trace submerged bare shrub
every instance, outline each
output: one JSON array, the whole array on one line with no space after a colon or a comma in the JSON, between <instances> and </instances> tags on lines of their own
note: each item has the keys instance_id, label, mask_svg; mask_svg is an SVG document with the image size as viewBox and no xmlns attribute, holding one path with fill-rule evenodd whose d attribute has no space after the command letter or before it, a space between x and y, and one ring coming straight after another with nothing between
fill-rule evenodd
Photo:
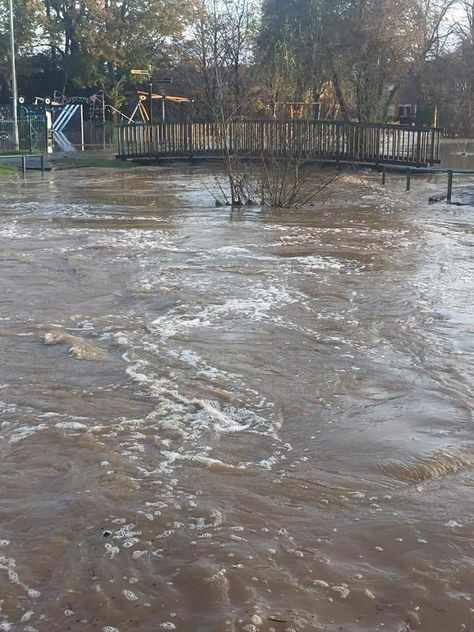
<instances>
[{"instance_id":1,"label":"submerged bare shrub","mask_svg":"<svg viewBox=\"0 0 474 632\"><path fill-rule=\"evenodd\" d=\"M251 206L259 206L271 208L292 208L305 206L312 202L340 176L339 172L333 173L326 177L317 174L310 164L297 162L288 158L261 156L257 159L252 160L235 155L228 154L223 157L224 176L215 176L215 185L212 189L206 187L214 198L217 206L225 205L234 207Z\"/></svg>"},{"instance_id":2,"label":"submerged bare shrub","mask_svg":"<svg viewBox=\"0 0 474 632\"><path fill-rule=\"evenodd\" d=\"M268 144L259 137L254 139L257 150L253 152L248 143L248 129L241 125L238 117L231 116L226 119L221 113L215 112L215 131L222 157L226 183L219 181L216 188L219 195L218 205L224 203L233 206L265 206L273 208L288 208L305 205L313 200L338 177L339 172L323 179L316 177L307 157L306 152L307 137L303 125L291 137L280 136L276 144Z\"/></svg>"},{"instance_id":3,"label":"submerged bare shrub","mask_svg":"<svg viewBox=\"0 0 474 632\"><path fill-rule=\"evenodd\" d=\"M315 177L314 171L310 170L309 166L303 162L279 157L275 158L262 156L258 165L260 176L261 204L274 208L288 208L307 205L312 201L340 175L338 172L322 180Z\"/></svg>"}]
</instances>

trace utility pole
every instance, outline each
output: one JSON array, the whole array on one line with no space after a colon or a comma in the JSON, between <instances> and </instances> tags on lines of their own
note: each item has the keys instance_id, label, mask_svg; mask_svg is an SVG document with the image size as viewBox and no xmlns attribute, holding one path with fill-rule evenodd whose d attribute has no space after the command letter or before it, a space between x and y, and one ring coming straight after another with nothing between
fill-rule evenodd
<instances>
[{"instance_id":1,"label":"utility pole","mask_svg":"<svg viewBox=\"0 0 474 632\"><path fill-rule=\"evenodd\" d=\"M10 33L11 72L12 78L13 104L12 102L13 110L14 132L14 139L15 151L19 151L19 140L18 117L18 96L16 72L15 48L14 27L13 1L9 0Z\"/></svg>"}]
</instances>

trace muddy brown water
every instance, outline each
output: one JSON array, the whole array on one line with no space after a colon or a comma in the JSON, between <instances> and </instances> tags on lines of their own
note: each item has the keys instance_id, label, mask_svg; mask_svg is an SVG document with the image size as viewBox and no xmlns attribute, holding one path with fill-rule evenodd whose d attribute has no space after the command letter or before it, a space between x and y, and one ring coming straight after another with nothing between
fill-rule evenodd
<instances>
[{"instance_id":1,"label":"muddy brown water","mask_svg":"<svg viewBox=\"0 0 474 632\"><path fill-rule=\"evenodd\" d=\"M214 180L209 169L159 167L128 170L87 169L4 177L0 184L0 630L30 632L158 632L163 629L184 632L404 631L414 629L442 632L474 630L473 284L474 208L426 204L437 183L420 182L410 194L403 193L403 177L383 189L374 177L346 174L310 209L277 212L215 208L207 189Z\"/></svg>"}]
</instances>

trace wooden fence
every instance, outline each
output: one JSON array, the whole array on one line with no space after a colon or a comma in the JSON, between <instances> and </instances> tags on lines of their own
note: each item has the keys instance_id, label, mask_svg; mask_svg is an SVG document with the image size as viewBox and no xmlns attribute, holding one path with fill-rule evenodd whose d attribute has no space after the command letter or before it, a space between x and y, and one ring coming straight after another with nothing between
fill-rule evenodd
<instances>
[{"instance_id":1,"label":"wooden fence","mask_svg":"<svg viewBox=\"0 0 474 632\"><path fill-rule=\"evenodd\" d=\"M223 125L216 123L172 123L149 125L125 125L119 127L118 140L118 157L125 159L142 158L217 157L228 151L251 159L262 155L279 156L297 160L319 160L376 164L399 164L423 166L439 163L440 129L389 125L353 123L334 121L314 121L292 120L287 122L273 121L234 121Z\"/></svg>"}]
</instances>

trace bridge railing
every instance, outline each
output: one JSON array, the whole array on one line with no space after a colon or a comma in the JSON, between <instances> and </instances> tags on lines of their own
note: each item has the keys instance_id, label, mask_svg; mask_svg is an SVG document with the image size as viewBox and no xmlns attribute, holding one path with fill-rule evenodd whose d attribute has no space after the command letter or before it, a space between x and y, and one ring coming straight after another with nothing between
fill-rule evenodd
<instances>
[{"instance_id":1,"label":"bridge railing","mask_svg":"<svg viewBox=\"0 0 474 632\"><path fill-rule=\"evenodd\" d=\"M118 142L118 155L123 158L158 157L217 156L227 151L249 157L264 155L274 155L303 160L316 159L377 164L433 165L439 162L440 129L391 125L354 123L335 121L318 121L292 120L288 121L233 121L224 125L209 122L175 123L148 125L125 125L119 127Z\"/></svg>"}]
</instances>

